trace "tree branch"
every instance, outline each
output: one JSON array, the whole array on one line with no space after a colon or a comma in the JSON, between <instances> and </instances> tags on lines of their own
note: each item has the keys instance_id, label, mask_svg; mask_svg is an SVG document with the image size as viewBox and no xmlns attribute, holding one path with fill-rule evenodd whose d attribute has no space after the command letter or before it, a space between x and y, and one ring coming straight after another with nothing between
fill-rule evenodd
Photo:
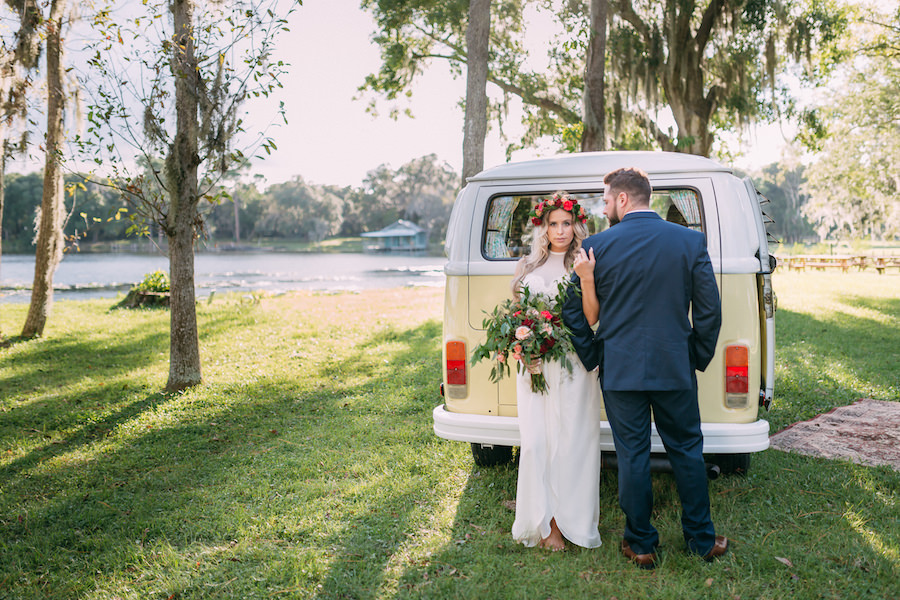
<instances>
[{"instance_id":1,"label":"tree branch","mask_svg":"<svg viewBox=\"0 0 900 600\"><path fill-rule=\"evenodd\" d=\"M713 28L724 5L722 0L711 0L704 13L695 38L697 43L697 50L698 54L702 54L709 40Z\"/></svg>"},{"instance_id":2,"label":"tree branch","mask_svg":"<svg viewBox=\"0 0 900 600\"><path fill-rule=\"evenodd\" d=\"M652 44L652 40L650 28L648 26L635 11L630 0L618 0L611 3L610 6L621 18L630 24L641 36L649 48Z\"/></svg>"},{"instance_id":3,"label":"tree branch","mask_svg":"<svg viewBox=\"0 0 900 600\"><path fill-rule=\"evenodd\" d=\"M581 123L581 115L559 103L547 98L541 97L516 84L500 79L489 70L488 80L505 92L519 97L526 103L542 108L557 115L565 122L571 124ZM440 38L423 28L415 25L415 29L433 41L444 45L454 53L450 55L432 53L422 54L413 53L413 57L418 59L435 58L466 63L467 55L464 49L452 43L448 39Z\"/></svg>"},{"instance_id":4,"label":"tree branch","mask_svg":"<svg viewBox=\"0 0 900 600\"><path fill-rule=\"evenodd\" d=\"M663 131L655 121L645 114L628 111L627 114L643 127L648 130L660 146L663 151L677 151L677 147L668 134Z\"/></svg>"},{"instance_id":5,"label":"tree branch","mask_svg":"<svg viewBox=\"0 0 900 600\"><path fill-rule=\"evenodd\" d=\"M488 76L488 81L498 86L503 91L520 97L524 102L541 108L557 115L565 122L569 124L576 124L581 122L581 115L557 102L550 99L541 97L512 83L501 80L489 73Z\"/></svg>"}]
</instances>

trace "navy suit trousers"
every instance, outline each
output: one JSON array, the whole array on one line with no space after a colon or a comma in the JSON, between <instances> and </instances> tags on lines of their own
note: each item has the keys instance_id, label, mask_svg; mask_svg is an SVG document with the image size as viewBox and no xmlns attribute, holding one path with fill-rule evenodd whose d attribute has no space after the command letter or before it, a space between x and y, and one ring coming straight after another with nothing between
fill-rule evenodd
<instances>
[{"instance_id":1,"label":"navy suit trousers","mask_svg":"<svg viewBox=\"0 0 900 600\"><path fill-rule=\"evenodd\" d=\"M653 502L650 467L650 444L651 408L657 430L665 446L673 471L682 507L682 527L687 551L705 556L712 548L715 541L715 532L710 513L710 504L705 463L702 453L702 437L696 387L691 390L669 391L627 391L603 390L604 403L613 434L617 455L620 505L626 516L624 538L634 552L639 554L656 552L660 537L650 521Z\"/></svg>"}]
</instances>

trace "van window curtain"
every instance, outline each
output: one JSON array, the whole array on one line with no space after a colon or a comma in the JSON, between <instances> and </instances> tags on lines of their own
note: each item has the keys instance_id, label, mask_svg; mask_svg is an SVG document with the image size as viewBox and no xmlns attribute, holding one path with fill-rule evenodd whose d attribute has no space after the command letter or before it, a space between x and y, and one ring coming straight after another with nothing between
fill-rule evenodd
<instances>
[{"instance_id":1,"label":"van window curtain","mask_svg":"<svg viewBox=\"0 0 900 600\"><path fill-rule=\"evenodd\" d=\"M696 192L692 190L673 190L669 192L670 198L684 218L689 228L696 230L701 231L701 221L698 198Z\"/></svg>"},{"instance_id":2,"label":"van window curtain","mask_svg":"<svg viewBox=\"0 0 900 600\"><path fill-rule=\"evenodd\" d=\"M511 218L518 203L518 198L511 196L501 196L493 199L489 211L484 251L488 258L506 258L510 257L508 245L508 235L510 227Z\"/></svg>"}]
</instances>

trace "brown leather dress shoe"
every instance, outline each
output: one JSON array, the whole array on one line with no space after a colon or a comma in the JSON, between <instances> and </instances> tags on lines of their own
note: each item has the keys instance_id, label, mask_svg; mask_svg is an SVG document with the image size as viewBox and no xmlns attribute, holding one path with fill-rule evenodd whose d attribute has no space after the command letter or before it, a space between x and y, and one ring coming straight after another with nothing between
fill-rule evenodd
<instances>
[{"instance_id":1,"label":"brown leather dress shoe","mask_svg":"<svg viewBox=\"0 0 900 600\"><path fill-rule=\"evenodd\" d=\"M726 554L728 550L729 543L727 538L723 536L716 536L715 542L712 548L703 558L705 561L710 562Z\"/></svg>"},{"instance_id":2,"label":"brown leather dress shoe","mask_svg":"<svg viewBox=\"0 0 900 600\"><path fill-rule=\"evenodd\" d=\"M626 540L623 539L621 543L621 550L623 555L632 562L642 569L654 569L657 562L657 553L637 554L632 550Z\"/></svg>"}]
</instances>

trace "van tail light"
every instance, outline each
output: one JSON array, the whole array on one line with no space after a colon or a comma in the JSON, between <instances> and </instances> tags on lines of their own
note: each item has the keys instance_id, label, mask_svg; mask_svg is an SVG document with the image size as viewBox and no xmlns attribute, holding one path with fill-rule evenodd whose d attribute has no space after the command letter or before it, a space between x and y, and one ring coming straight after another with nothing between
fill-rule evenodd
<instances>
[{"instance_id":1,"label":"van tail light","mask_svg":"<svg viewBox=\"0 0 900 600\"><path fill-rule=\"evenodd\" d=\"M445 354L446 362L446 385L445 392L449 398L464 398L467 394L466 388L467 382L467 356L465 343L461 341L451 341L446 343L446 350Z\"/></svg>"},{"instance_id":2,"label":"van tail light","mask_svg":"<svg viewBox=\"0 0 900 600\"><path fill-rule=\"evenodd\" d=\"M749 391L749 349L746 345L734 344L725 347L725 405L729 408L746 408L750 406Z\"/></svg>"}]
</instances>

